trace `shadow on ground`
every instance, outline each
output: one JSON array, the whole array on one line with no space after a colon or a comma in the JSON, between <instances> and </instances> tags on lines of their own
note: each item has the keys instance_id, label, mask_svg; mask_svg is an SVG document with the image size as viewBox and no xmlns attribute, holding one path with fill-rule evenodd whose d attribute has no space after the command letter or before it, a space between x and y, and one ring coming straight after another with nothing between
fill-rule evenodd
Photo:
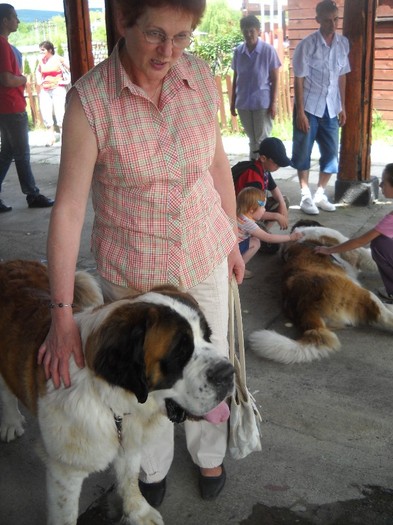
<instances>
[{"instance_id":1,"label":"shadow on ground","mask_svg":"<svg viewBox=\"0 0 393 525\"><path fill-rule=\"evenodd\" d=\"M285 508L271 507L261 504L255 504L251 516L240 522L240 525L334 525L357 525L361 524L388 525L393 525L393 491L376 486L368 486L360 490L364 498L332 503L319 506L313 505L304 505L298 504L296 511Z\"/></svg>"},{"instance_id":2,"label":"shadow on ground","mask_svg":"<svg viewBox=\"0 0 393 525\"><path fill-rule=\"evenodd\" d=\"M283 507L268 506L259 503L253 506L252 513L249 517L241 521L238 525L357 525L361 524L384 525L393 525L393 491L379 486L367 486L360 489L363 498L326 504L320 506L303 504L299 501L293 510ZM78 525L113 525L121 520L121 503L117 497L114 485L78 518Z\"/></svg>"}]
</instances>

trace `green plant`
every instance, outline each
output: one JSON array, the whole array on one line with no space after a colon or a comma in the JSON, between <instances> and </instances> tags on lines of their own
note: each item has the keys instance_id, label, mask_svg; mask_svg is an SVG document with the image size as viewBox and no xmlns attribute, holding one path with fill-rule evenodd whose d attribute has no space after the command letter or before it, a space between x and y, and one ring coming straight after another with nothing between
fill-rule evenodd
<instances>
[{"instance_id":1,"label":"green plant","mask_svg":"<svg viewBox=\"0 0 393 525\"><path fill-rule=\"evenodd\" d=\"M23 69L24 75L29 75L31 74L31 70L29 62L27 58L25 58L24 61L23 65Z\"/></svg>"},{"instance_id":2,"label":"green plant","mask_svg":"<svg viewBox=\"0 0 393 525\"><path fill-rule=\"evenodd\" d=\"M278 121L276 118L273 122L273 127L271 135L272 136L279 138L283 141L291 141L292 139L292 119L287 119L282 121Z\"/></svg>"},{"instance_id":3,"label":"green plant","mask_svg":"<svg viewBox=\"0 0 393 525\"><path fill-rule=\"evenodd\" d=\"M393 129L391 125L387 122L383 120L382 114L376 110L373 111L372 130L372 141L382 141L389 144L393 144Z\"/></svg>"},{"instance_id":4,"label":"green plant","mask_svg":"<svg viewBox=\"0 0 393 525\"><path fill-rule=\"evenodd\" d=\"M58 55L64 57L64 50L60 41L59 41L57 45L56 51Z\"/></svg>"},{"instance_id":5,"label":"green plant","mask_svg":"<svg viewBox=\"0 0 393 525\"><path fill-rule=\"evenodd\" d=\"M242 41L242 39L238 31L233 31L235 32L223 35L212 36L205 40L201 39L196 40L193 46L192 52L196 55L204 59L210 66L214 75L226 76L229 73L234 49L238 43Z\"/></svg>"}]
</instances>

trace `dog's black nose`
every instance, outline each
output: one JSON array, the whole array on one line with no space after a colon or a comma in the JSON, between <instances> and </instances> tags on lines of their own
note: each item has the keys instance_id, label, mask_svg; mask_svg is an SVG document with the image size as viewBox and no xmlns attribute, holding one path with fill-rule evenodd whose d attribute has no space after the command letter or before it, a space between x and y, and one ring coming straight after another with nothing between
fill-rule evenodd
<instances>
[{"instance_id":1,"label":"dog's black nose","mask_svg":"<svg viewBox=\"0 0 393 525\"><path fill-rule=\"evenodd\" d=\"M234 369L232 365L227 361L220 361L207 371L207 380L212 384L213 384L219 397L225 397L232 389L234 385Z\"/></svg>"}]
</instances>

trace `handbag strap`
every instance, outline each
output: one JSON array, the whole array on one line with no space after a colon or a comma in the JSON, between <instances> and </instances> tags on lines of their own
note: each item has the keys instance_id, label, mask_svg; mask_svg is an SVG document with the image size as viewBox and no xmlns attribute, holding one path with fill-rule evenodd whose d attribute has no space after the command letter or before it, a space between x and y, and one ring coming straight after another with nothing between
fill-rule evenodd
<instances>
[{"instance_id":1,"label":"handbag strap","mask_svg":"<svg viewBox=\"0 0 393 525\"><path fill-rule=\"evenodd\" d=\"M237 359L238 360L240 379L246 388L246 377L245 354L244 339L241 306L238 286L235 277L232 277L229 288L229 355L230 361L234 366ZM238 355L236 351L236 337L237 335ZM236 323L237 333L235 336L235 324Z\"/></svg>"}]
</instances>

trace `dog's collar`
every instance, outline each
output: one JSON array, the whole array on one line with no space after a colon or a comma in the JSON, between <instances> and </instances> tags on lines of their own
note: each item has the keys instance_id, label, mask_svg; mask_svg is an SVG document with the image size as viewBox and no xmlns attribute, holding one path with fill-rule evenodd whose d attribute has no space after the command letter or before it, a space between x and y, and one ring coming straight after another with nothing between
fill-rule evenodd
<instances>
[{"instance_id":1,"label":"dog's collar","mask_svg":"<svg viewBox=\"0 0 393 525\"><path fill-rule=\"evenodd\" d=\"M130 413L125 413L122 415L118 415L114 412L112 408L110 408L111 411L113 415L119 444L122 445L122 438L123 420L124 416L127 416L132 414Z\"/></svg>"}]
</instances>

